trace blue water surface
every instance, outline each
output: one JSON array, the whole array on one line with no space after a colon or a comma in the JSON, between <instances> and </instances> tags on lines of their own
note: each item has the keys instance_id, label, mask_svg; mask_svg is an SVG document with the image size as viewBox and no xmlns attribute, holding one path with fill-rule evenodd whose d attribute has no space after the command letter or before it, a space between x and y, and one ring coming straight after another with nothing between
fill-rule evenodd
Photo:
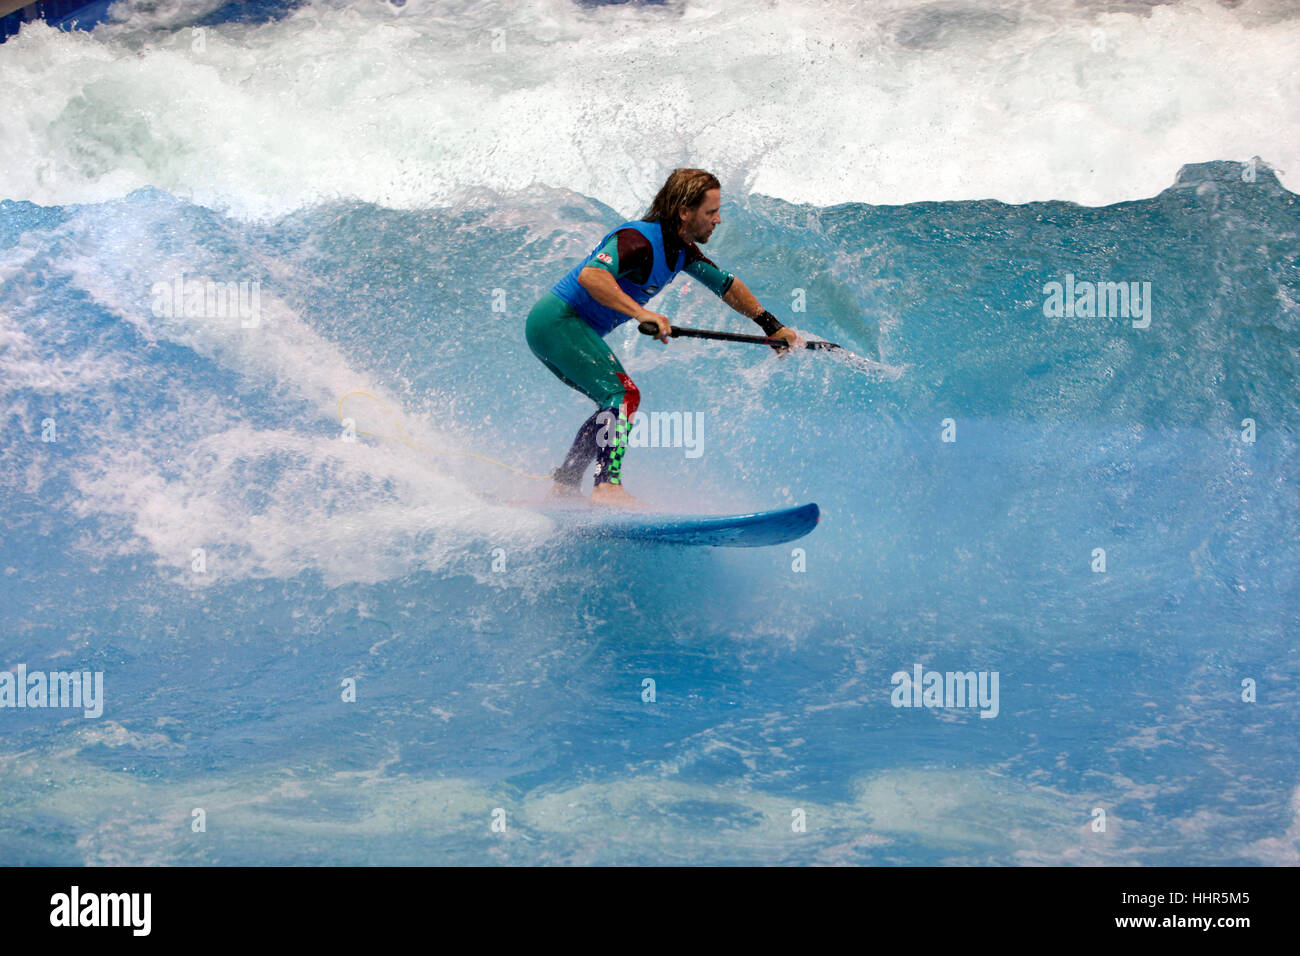
<instances>
[{"instance_id":1,"label":"blue water surface","mask_svg":"<svg viewBox=\"0 0 1300 956\"><path fill-rule=\"evenodd\" d=\"M798 206L761 196L728 196L709 253L786 322L839 342L886 368L865 373L807 352L780 361L765 349L677 340L664 348L623 327L608 338L642 391L644 408L702 415L703 453L648 447L629 451L626 487L661 507L726 512L818 501L823 521L800 543L748 551L575 541L502 499L540 495L546 483L444 451L469 452L544 476L590 410L532 357L521 334L530 305L623 211L545 187L452 206L400 212L344 200L251 224L150 189L104 204L56 208L0 202L3 434L0 438L0 667L103 672L103 716L53 709L0 710L0 860L24 864L143 863L1294 864L1297 778L1297 365L1300 360L1298 201L1264 168L1249 182L1236 162L1187 166L1160 196L1098 209L1063 203ZM158 294L178 275L259 283L261 320L159 315ZM924 670L998 673L997 716L969 707L895 707L893 674ZM1048 283L1075 280L1151 283L1150 317L1045 315ZM748 331L746 320L682 279L655 300L679 324ZM408 437L342 440L339 399L359 390L342 409L360 431Z\"/></svg>"}]
</instances>

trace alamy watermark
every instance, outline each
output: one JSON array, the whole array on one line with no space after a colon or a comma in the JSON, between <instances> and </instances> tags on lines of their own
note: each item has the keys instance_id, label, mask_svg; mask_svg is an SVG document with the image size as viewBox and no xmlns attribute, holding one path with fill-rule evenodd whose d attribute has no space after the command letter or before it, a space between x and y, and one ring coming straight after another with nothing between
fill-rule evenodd
<instances>
[{"instance_id":1,"label":"alamy watermark","mask_svg":"<svg viewBox=\"0 0 1300 956\"><path fill-rule=\"evenodd\" d=\"M129 927L135 937L148 936L151 931L151 892L113 893L82 892L78 885L72 885L68 893L56 893L51 898L50 925L54 927Z\"/></svg>"},{"instance_id":2,"label":"alamy watermark","mask_svg":"<svg viewBox=\"0 0 1300 956\"><path fill-rule=\"evenodd\" d=\"M645 412L638 411L631 417L627 443L628 447L683 448L686 459L699 458L703 453L703 413L698 411ZM601 427L597 434L597 442L600 447L607 447L614 443L617 422L612 413L607 412L596 419Z\"/></svg>"},{"instance_id":3,"label":"alamy watermark","mask_svg":"<svg viewBox=\"0 0 1300 956\"><path fill-rule=\"evenodd\" d=\"M924 671L919 663L914 665L912 672L900 671L892 675L891 682L895 687L891 695L891 703L895 708L910 707L943 708L980 708L980 718L993 718L999 714L999 671L955 672Z\"/></svg>"},{"instance_id":4,"label":"alamy watermark","mask_svg":"<svg viewBox=\"0 0 1300 956\"><path fill-rule=\"evenodd\" d=\"M223 281L192 279L187 280L184 273L179 273L170 280L155 282L151 288L153 298L152 311L155 316L171 318L239 319L242 328L256 328L260 326L260 281L254 280Z\"/></svg>"},{"instance_id":5,"label":"alamy watermark","mask_svg":"<svg viewBox=\"0 0 1300 956\"><path fill-rule=\"evenodd\" d=\"M12 671L0 671L0 708L67 708L82 709L85 718L98 718L103 714L103 671L60 672L28 671L25 664L20 664Z\"/></svg>"},{"instance_id":6,"label":"alamy watermark","mask_svg":"<svg viewBox=\"0 0 1300 956\"><path fill-rule=\"evenodd\" d=\"M1151 281L1122 282L1077 280L1073 273L1066 273L1064 282L1050 281L1044 285L1043 292L1046 297L1043 306L1043 316L1051 318L1095 318L1131 318L1133 328L1144 329L1151 325Z\"/></svg>"}]
</instances>

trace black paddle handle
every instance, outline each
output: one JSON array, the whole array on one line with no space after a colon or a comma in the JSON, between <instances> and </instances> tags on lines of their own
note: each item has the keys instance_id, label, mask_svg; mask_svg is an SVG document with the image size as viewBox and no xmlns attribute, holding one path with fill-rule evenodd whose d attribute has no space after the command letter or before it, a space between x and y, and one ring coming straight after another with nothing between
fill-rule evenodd
<instances>
[{"instance_id":1,"label":"black paddle handle","mask_svg":"<svg viewBox=\"0 0 1300 956\"><path fill-rule=\"evenodd\" d=\"M784 340L769 337L725 332L700 330L678 327L673 327L669 333L670 337L696 338L760 344L784 348L788 345ZM658 336L659 330L657 323L649 321L640 322L638 328L641 333L652 336Z\"/></svg>"},{"instance_id":2,"label":"black paddle handle","mask_svg":"<svg viewBox=\"0 0 1300 956\"><path fill-rule=\"evenodd\" d=\"M672 338L678 337L761 344L776 348L789 348L788 343L783 339L762 336L678 327L673 327L668 335ZM650 321L639 322L638 328L641 333L650 336L659 336L658 324ZM835 349L841 347L834 343L819 341L806 341L805 347L811 349Z\"/></svg>"}]
</instances>

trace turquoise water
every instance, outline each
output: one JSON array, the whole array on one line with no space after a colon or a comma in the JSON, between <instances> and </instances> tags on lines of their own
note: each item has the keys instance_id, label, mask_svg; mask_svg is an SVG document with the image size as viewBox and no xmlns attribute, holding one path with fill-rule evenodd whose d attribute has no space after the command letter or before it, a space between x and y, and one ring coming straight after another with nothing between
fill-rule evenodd
<instances>
[{"instance_id":1,"label":"turquoise water","mask_svg":"<svg viewBox=\"0 0 1300 956\"><path fill-rule=\"evenodd\" d=\"M567 540L547 518L497 503L545 486L466 452L539 476L556 465L588 409L529 354L521 327L531 303L605 230L640 210L611 191L548 180L445 197L297 196L263 166L185 186L196 158L177 134L117 144L68 102L53 127L81 114L80 167L63 153L42 194L15 172L0 210L0 669L102 671L106 694L101 718L66 709L0 709L0 861L27 864L503 863L1292 864L1298 861L1297 364L1300 360L1300 236L1297 200L1264 162L1190 162L1148 197L1087 207L1069 187L1037 201L813 202L725 183L723 223L706 250L785 321L841 343L880 365L862 372L805 352L780 361L763 349L677 340L665 348L624 327L608 337L652 410L699 416L700 448L633 447L626 464L628 490L664 507L725 513L817 501L823 521L796 545L741 552ZM999 674L997 709L895 707L893 674L936 670ZM1147 317L1045 314L1048 284L1078 282L1151 283ZM246 314L166 315L176 276L245 286ZM749 330L700 286L679 281L654 301L681 325ZM255 57L293 18L266 27L232 26L226 40ZM27 62L23 36L0 48L0 68L22 72ZM50 44L138 43L99 32ZM280 153L265 143L246 146L267 165ZM361 436L344 441L339 402Z\"/></svg>"}]
</instances>

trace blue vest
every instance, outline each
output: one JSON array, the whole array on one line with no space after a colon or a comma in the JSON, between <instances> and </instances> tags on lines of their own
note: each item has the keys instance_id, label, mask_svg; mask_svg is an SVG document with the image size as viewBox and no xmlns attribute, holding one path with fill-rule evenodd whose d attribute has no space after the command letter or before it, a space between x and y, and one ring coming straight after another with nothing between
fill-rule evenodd
<instances>
[{"instance_id":1,"label":"blue vest","mask_svg":"<svg viewBox=\"0 0 1300 956\"><path fill-rule=\"evenodd\" d=\"M605 235L589 255L569 272L553 287L552 292L568 304L602 337L624 322L630 320L629 316L596 302L578 280L578 275L588 262L618 230L629 228L635 229L649 240L653 248L654 260L650 274L644 286L620 277L616 279L619 286L628 296L643 305L673 279L684 266L685 249L680 250L673 268L667 266L661 226L658 222L637 221L626 222Z\"/></svg>"}]
</instances>

